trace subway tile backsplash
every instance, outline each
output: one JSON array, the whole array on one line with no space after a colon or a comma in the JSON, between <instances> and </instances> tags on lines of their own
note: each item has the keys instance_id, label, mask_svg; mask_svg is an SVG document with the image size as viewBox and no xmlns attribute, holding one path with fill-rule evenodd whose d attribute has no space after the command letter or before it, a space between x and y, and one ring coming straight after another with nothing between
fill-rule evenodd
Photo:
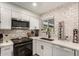
<instances>
[{"instance_id":1,"label":"subway tile backsplash","mask_svg":"<svg viewBox=\"0 0 79 59\"><path fill-rule=\"evenodd\" d=\"M27 37L27 31L29 30L0 30L0 33L3 33L4 37L4 41L6 38L9 39L14 38ZM6 37L7 34L9 36Z\"/></svg>"}]
</instances>

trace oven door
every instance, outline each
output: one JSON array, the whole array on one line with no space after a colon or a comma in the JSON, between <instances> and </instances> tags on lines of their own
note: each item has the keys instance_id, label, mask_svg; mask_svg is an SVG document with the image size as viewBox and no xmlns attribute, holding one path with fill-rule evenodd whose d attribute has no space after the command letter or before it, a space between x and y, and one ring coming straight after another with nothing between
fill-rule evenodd
<instances>
[{"instance_id":1,"label":"oven door","mask_svg":"<svg viewBox=\"0 0 79 59\"><path fill-rule=\"evenodd\" d=\"M24 42L26 43L17 44L14 48L14 56L32 56L32 42Z\"/></svg>"},{"instance_id":2,"label":"oven door","mask_svg":"<svg viewBox=\"0 0 79 59\"><path fill-rule=\"evenodd\" d=\"M32 56L33 49L32 48L32 42L29 42L26 46L26 56Z\"/></svg>"},{"instance_id":3,"label":"oven door","mask_svg":"<svg viewBox=\"0 0 79 59\"><path fill-rule=\"evenodd\" d=\"M25 51L26 53L25 49L25 46L19 46L15 48L14 49L14 56L25 56Z\"/></svg>"}]
</instances>

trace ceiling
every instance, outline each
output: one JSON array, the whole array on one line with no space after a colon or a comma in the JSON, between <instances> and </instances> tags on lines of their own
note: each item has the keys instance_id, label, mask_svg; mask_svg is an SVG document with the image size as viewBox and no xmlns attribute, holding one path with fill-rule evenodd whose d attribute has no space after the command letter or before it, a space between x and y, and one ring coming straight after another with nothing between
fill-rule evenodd
<instances>
[{"instance_id":1,"label":"ceiling","mask_svg":"<svg viewBox=\"0 0 79 59\"><path fill-rule=\"evenodd\" d=\"M38 5L34 7L32 4L34 2L11 2L14 4L22 7L35 13L39 15L40 15L47 12L60 6L68 2L36 2L37 4Z\"/></svg>"}]
</instances>

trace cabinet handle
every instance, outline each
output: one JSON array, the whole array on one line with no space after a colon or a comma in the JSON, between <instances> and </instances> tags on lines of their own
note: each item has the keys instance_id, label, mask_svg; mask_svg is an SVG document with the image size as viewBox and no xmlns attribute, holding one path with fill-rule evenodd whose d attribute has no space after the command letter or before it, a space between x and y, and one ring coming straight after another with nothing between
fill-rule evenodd
<instances>
[{"instance_id":1,"label":"cabinet handle","mask_svg":"<svg viewBox=\"0 0 79 59\"><path fill-rule=\"evenodd\" d=\"M42 51L44 48L44 46L42 44L41 47Z\"/></svg>"}]
</instances>

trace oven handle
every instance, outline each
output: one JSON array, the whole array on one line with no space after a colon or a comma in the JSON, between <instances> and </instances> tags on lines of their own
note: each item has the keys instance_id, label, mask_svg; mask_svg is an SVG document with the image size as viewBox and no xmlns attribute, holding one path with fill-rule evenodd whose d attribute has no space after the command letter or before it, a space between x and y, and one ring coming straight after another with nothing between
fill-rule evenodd
<instances>
[{"instance_id":1,"label":"oven handle","mask_svg":"<svg viewBox=\"0 0 79 59\"><path fill-rule=\"evenodd\" d=\"M15 45L15 47L17 47L25 45L32 44L32 42L25 42L27 43L23 43Z\"/></svg>"}]
</instances>

